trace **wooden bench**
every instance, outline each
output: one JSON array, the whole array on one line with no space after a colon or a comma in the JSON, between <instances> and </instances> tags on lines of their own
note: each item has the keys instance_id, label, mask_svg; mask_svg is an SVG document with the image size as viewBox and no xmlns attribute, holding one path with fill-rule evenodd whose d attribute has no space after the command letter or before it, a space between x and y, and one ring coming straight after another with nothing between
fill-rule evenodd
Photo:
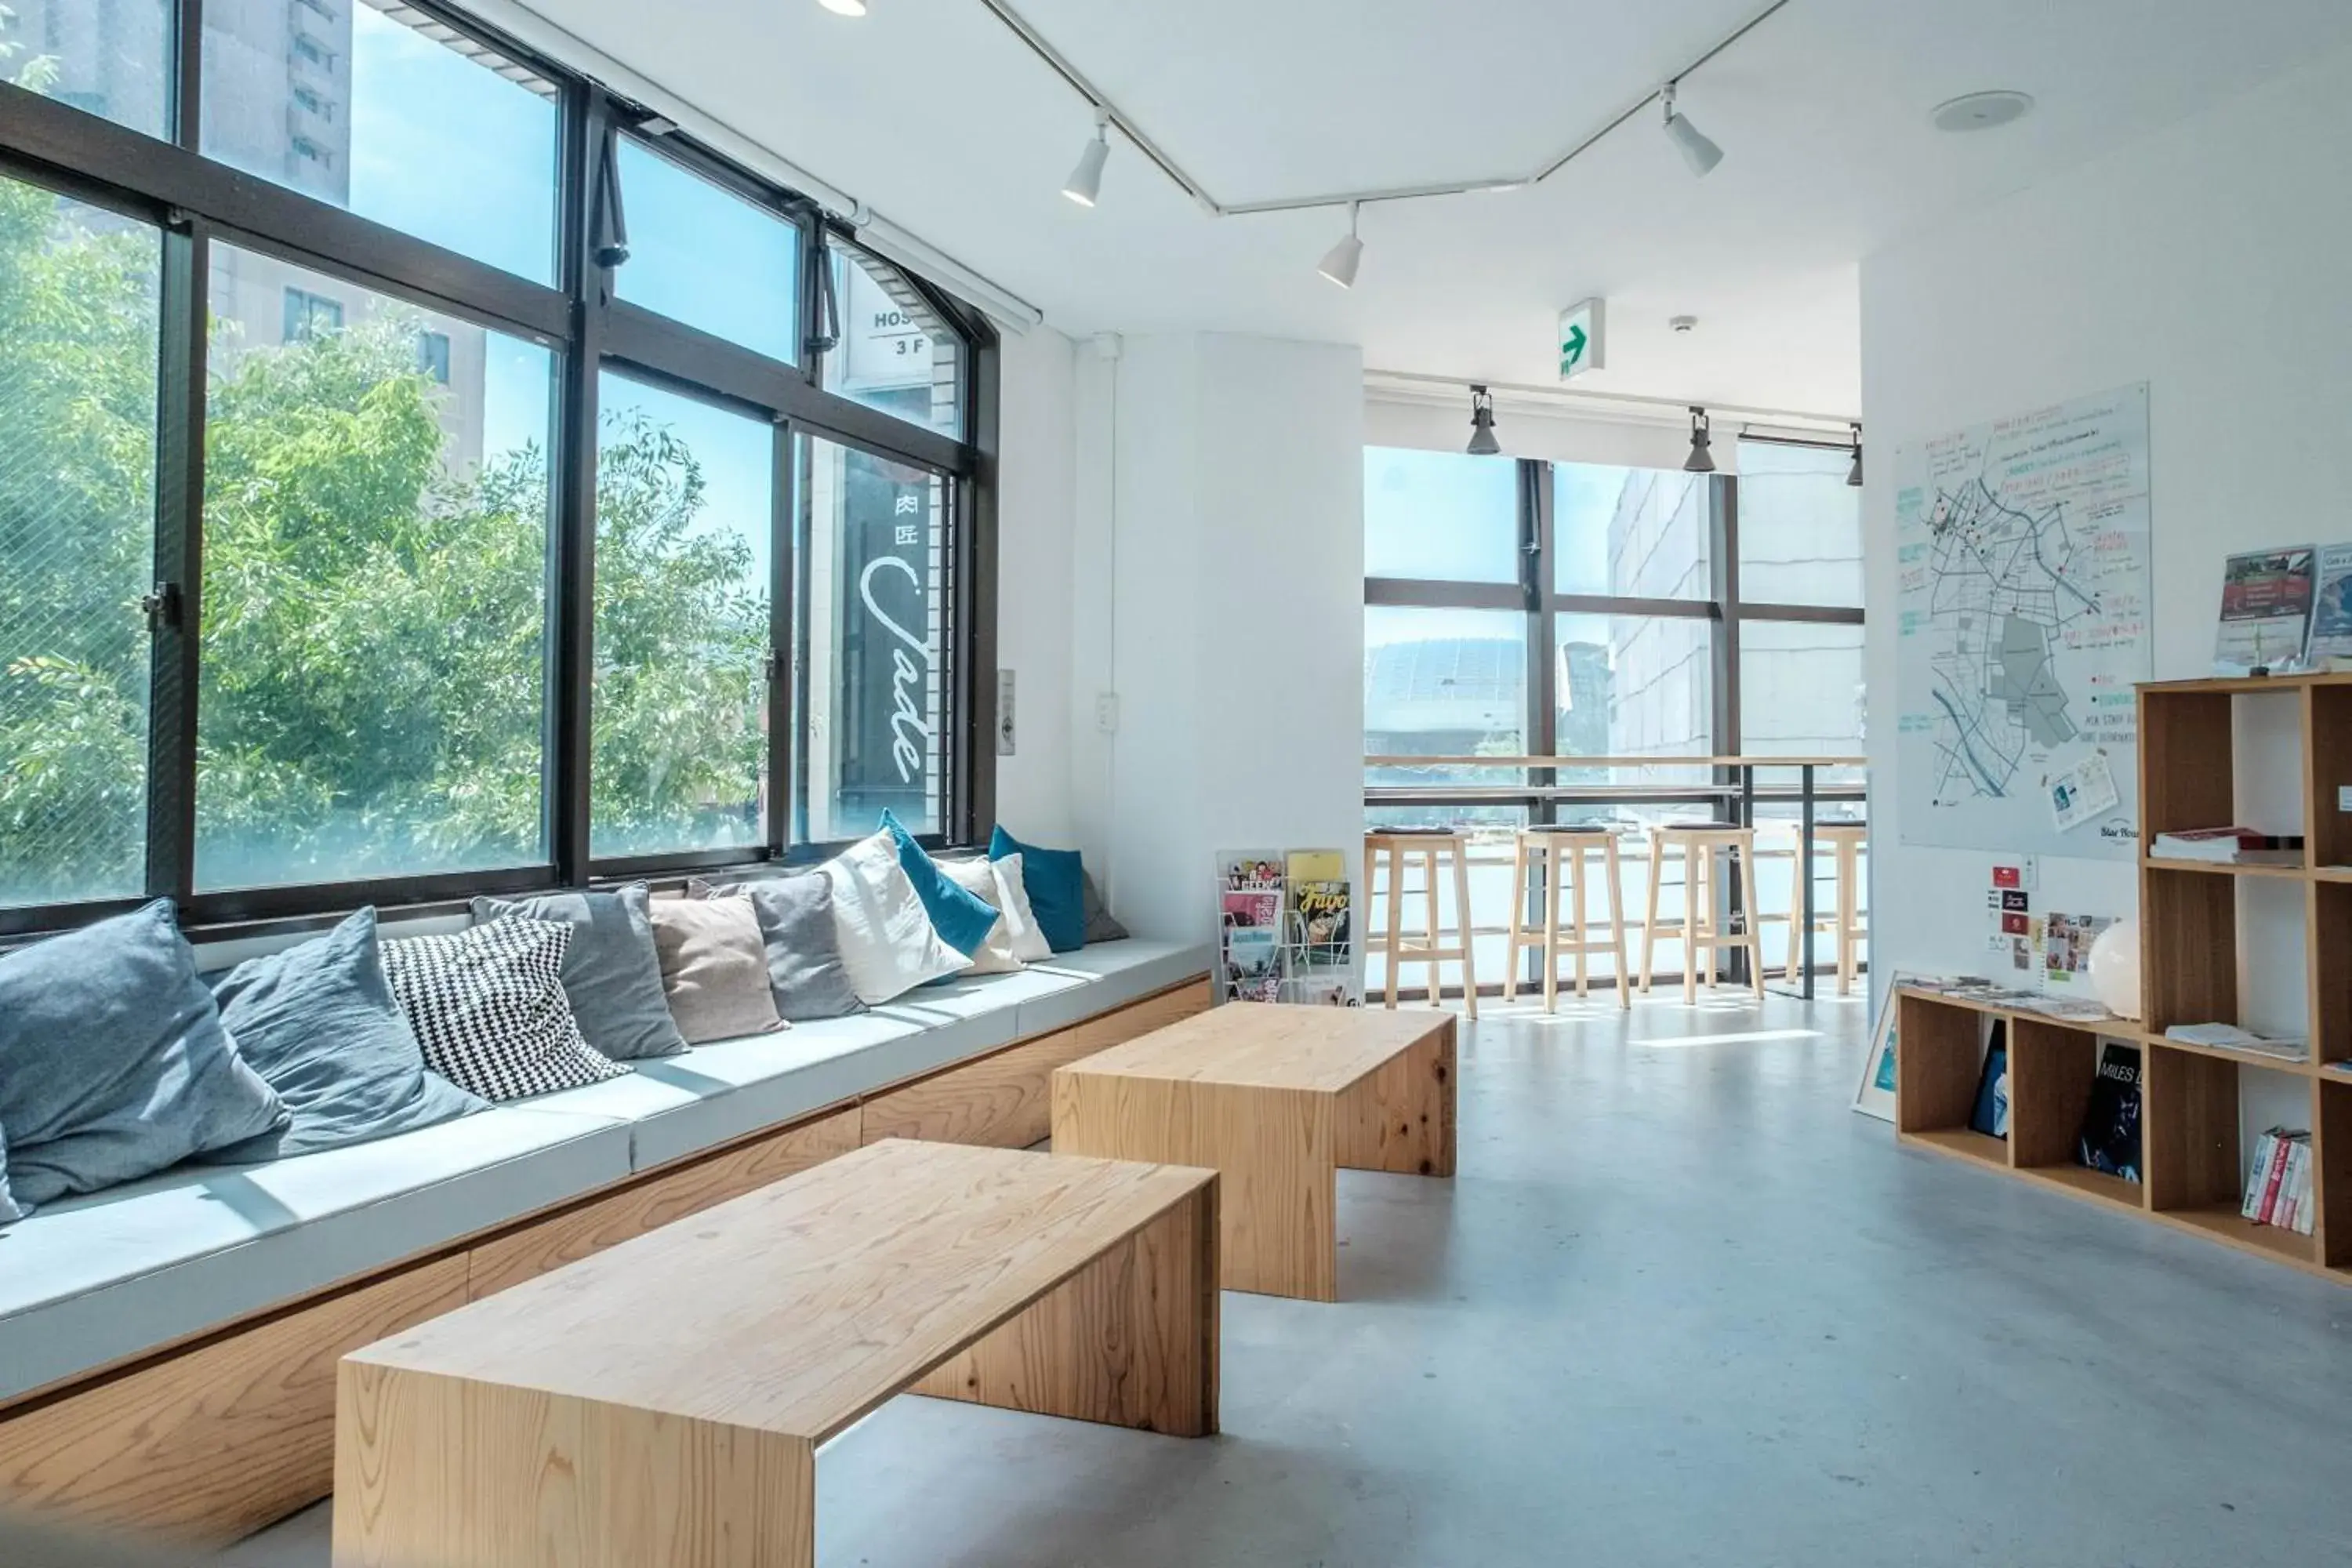
<instances>
[{"instance_id":1,"label":"wooden bench","mask_svg":"<svg viewBox=\"0 0 2352 1568\"><path fill-rule=\"evenodd\" d=\"M897 1140L877 1142L354 1352L340 1365L336 1421L334 1562L341 1566L427 1563L438 1568L509 1568L526 1562L577 1568L793 1568L814 1563L816 1447L905 1390L1192 1436L1217 1430L1217 1177L1210 1171Z\"/></svg>"}]
</instances>

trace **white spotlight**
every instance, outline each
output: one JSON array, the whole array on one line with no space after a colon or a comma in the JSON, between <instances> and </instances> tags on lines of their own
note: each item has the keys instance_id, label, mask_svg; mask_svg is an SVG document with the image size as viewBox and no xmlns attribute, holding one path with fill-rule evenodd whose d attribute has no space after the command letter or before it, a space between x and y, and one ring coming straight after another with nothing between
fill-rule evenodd
<instances>
[{"instance_id":1,"label":"white spotlight","mask_svg":"<svg viewBox=\"0 0 2352 1568\"><path fill-rule=\"evenodd\" d=\"M1087 146L1061 193L1079 205L1090 208L1096 205L1108 153L1108 134L1109 117L1108 110L1097 107L1095 137Z\"/></svg>"},{"instance_id":2,"label":"white spotlight","mask_svg":"<svg viewBox=\"0 0 2352 1568\"><path fill-rule=\"evenodd\" d=\"M1695 175L1705 176L1723 160L1723 150L1675 110L1675 83L1668 82L1664 90L1664 128L1669 140L1674 142Z\"/></svg>"},{"instance_id":3,"label":"white spotlight","mask_svg":"<svg viewBox=\"0 0 2352 1568\"><path fill-rule=\"evenodd\" d=\"M1352 288L1364 247L1357 233L1360 204L1351 201L1348 205L1349 226L1349 234L1334 245L1318 264L1318 270L1320 275L1344 289Z\"/></svg>"},{"instance_id":4,"label":"white spotlight","mask_svg":"<svg viewBox=\"0 0 2352 1568\"><path fill-rule=\"evenodd\" d=\"M867 14L868 7L866 0L818 0L824 8L837 15L854 17L862 17Z\"/></svg>"}]
</instances>

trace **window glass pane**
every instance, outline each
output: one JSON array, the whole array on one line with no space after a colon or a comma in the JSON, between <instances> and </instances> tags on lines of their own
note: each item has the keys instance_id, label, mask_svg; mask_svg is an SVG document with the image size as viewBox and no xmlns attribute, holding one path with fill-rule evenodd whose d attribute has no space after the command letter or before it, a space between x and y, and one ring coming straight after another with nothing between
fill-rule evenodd
<instances>
[{"instance_id":1,"label":"window glass pane","mask_svg":"<svg viewBox=\"0 0 2352 1568\"><path fill-rule=\"evenodd\" d=\"M1748 755L1860 755L1864 742L1864 626L1750 620L1740 622L1741 751ZM1829 770L1822 777L1859 777L1858 771ZM1769 781L1795 784L1795 778L1776 776Z\"/></svg>"},{"instance_id":2,"label":"window glass pane","mask_svg":"<svg viewBox=\"0 0 2352 1568\"><path fill-rule=\"evenodd\" d=\"M203 151L207 156L535 281L553 282L559 113L553 86L397 0L207 0L203 10Z\"/></svg>"},{"instance_id":3,"label":"window glass pane","mask_svg":"<svg viewBox=\"0 0 2352 1568\"><path fill-rule=\"evenodd\" d=\"M1517 465L1507 459L1407 449L1368 447L1365 452L1366 576L1508 584L1518 582Z\"/></svg>"},{"instance_id":4,"label":"window glass pane","mask_svg":"<svg viewBox=\"0 0 2352 1568\"><path fill-rule=\"evenodd\" d=\"M766 710L774 503L775 428L770 424L608 372L602 376L595 588L592 853L598 858L759 845L764 841Z\"/></svg>"},{"instance_id":5,"label":"window glass pane","mask_svg":"<svg viewBox=\"0 0 2352 1568\"><path fill-rule=\"evenodd\" d=\"M206 436L202 681L198 743L196 879L205 888L317 882L534 864L546 858L542 783L549 468L554 356L546 349L261 255L218 244L212 248L210 381ZM420 367L422 343L446 339L450 374L446 384Z\"/></svg>"},{"instance_id":6,"label":"window glass pane","mask_svg":"<svg viewBox=\"0 0 2352 1568\"><path fill-rule=\"evenodd\" d=\"M154 490L160 239L154 229L13 181L0 180L0 426L8 433L0 446L0 906L136 895L143 886L150 647L140 600L154 580Z\"/></svg>"},{"instance_id":7,"label":"window glass pane","mask_svg":"<svg viewBox=\"0 0 2352 1568\"><path fill-rule=\"evenodd\" d=\"M803 681L799 840L822 843L871 833L886 807L914 833L941 831L944 826L947 562L949 486L935 473L813 437L801 451L806 506L802 547L800 670Z\"/></svg>"},{"instance_id":8,"label":"window glass pane","mask_svg":"<svg viewBox=\"0 0 2352 1568\"><path fill-rule=\"evenodd\" d=\"M1556 587L1559 593L1656 598L1707 599L1712 592L1709 555L1708 491L1705 476L1678 471L1560 463L1554 468Z\"/></svg>"},{"instance_id":9,"label":"window glass pane","mask_svg":"<svg viewBox=\"0 0 2352 1568\"><path fill-rule=\"evenodd\" d=\"M86 0L12 0L0 7L0 80L6 80L154 137L169 137L173 72L174 7L170 0L117 0L100 5Z\"/></svg>"},{"instance_id":10,"label":"window glass pane","mask_svg":"<svg viewBox=\"0 0 2352 1568\"><path fill-rule=\"evenodd\" d=\"M1741 599L1748 603L1862 607L1863 598L1861 489L1844 483L1853 460L1850 451L1745 439L1738 446L1738 538Z\"/></svg>"},{"instance_id":11,"label":"window glass pane","mask_svg":"<svg viewBox=\"0 0 2352 1568\"><path fill-rule=\"evenodd\" d=\"M1696 616L1562 615L1557 620L1557 752L1563 756L1702 756L1713 753L1711 683L1712 623ZM1562 784L1609 782L1606 770L1562 769L1558 775ZM1695 783L1701 775L1681 770L1644 773L1649 782Z\"/></svg>"},{"instance_id":12,"label":"window glass pane","mask_svg":"<svg viewBox=\"0 0 2352 1568\"><path fill-rule=\"evenodd\" d=\"M824 389L944 435L961 438L964 421L962 389L964 361L961 340L894 268L835 239L831 245L835 289L840 309L840 342L824 358Z\"/></svg>"},{"instance_id":13,"label":"window glass pane","mask_svg":"<svg viewBox=\"0 0 2352 1568\"><path fill-rule=\"evenodd\" d=\"M746 201L625 136L619 141L618 161L628 227L630 258L614 271L617 297L782 362L798 363L800 336L797 327L799 228L786 219Z\"/></svg>"},{"instance_id":14,"label":"window glass pane","mask_svg":"<svg viewBox=\"0 0 2352 1568\"><path fill-rule=\"evenodd\" d=\"M1528 616L1514 611L1368 606L1365 612L1365 744L1367 756L1509 756L1524 754ZM1369 785L1464 784L1497 787L1524 782L1525 773L1499 768L1406 765L1367 769ZM1465 820L1502 820L1510 814L1465 816Z\"/></svg>"}]
</instances>

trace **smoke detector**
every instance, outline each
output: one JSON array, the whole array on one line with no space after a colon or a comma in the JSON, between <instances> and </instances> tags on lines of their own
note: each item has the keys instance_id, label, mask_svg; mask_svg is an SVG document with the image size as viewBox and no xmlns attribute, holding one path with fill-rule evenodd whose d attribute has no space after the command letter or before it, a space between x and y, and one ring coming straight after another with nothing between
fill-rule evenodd
<instances>
[{"instance_id":1,"label":"smoke detector","mask_svg":"<svg viewBox=\"0 0 2352 1568\"><path fill-rule=\"evenodd\" d=\"M1685 314L1671 317L1668 323L1672 331L1677 333L1689 333L1696 327L1697 320L1696 316Z\"/></svg>"},{"instance_id":2,"label":"smoke detector","mask_svg":"<svg viewBox=\"0 0 2352 1568\"><path fill-rule=\"evenodd\" d=\"M1964 132L1991 129L2020 120L2034 107L2034 99L2022 91L1998 89L1969 93L1937 105L1931 112L1931 121L1937 129L1949 132Z\"/></svg>"}]
</instances>

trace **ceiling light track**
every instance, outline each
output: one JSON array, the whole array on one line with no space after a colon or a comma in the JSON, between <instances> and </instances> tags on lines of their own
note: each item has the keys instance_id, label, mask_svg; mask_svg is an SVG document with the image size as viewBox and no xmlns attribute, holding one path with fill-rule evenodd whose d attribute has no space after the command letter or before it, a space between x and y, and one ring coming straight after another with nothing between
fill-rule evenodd
<instances>
[{"instance_id":1,"label":"ceiling light track","mask_svg":"<svg viewBox=\"0 0 2352 1568\"><path fill-rule=\"evenodd\" d=\"M1568 150L1530 174L1228 204L1220 202L1171 156L1137 128L1109 98L1004 0L981 0L981 4L1169 178L1213 216L1221 217L1339 207L1507 190L1545 182L1629 121L1670 96L1671 90L1785 8L1791 0L1771 0L1747 20Z\"/></svg>"}]
</instances>

